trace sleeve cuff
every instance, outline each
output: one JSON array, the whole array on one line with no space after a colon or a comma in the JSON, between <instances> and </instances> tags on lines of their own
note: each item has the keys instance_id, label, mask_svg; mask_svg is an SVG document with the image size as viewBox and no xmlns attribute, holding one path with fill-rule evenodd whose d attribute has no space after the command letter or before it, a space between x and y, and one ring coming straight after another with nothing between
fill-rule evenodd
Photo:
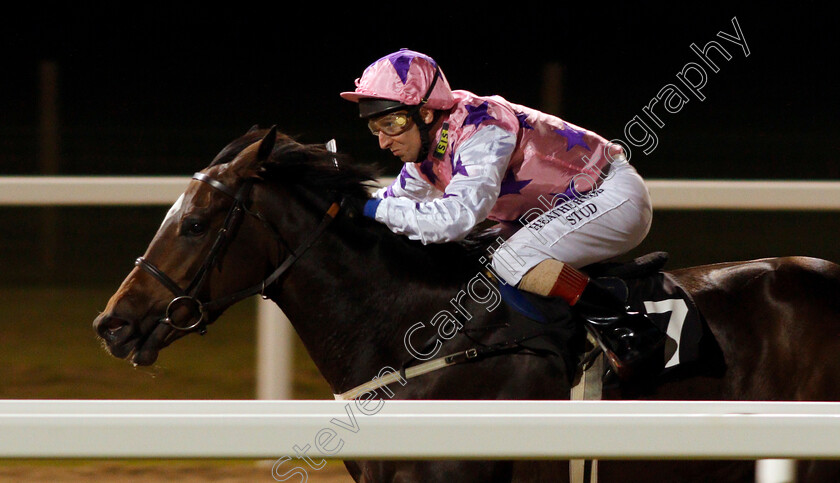
<instances>
[{"instance_id":1,"label":"sleeve cuff","mask_svg":"<svg viewBox=\"0 0 840 483\"><path fill-rule=\"evenodd\" d=\"M365 204L363 210L363 215L370 218L375 218L376 211L378 207L382 200L380 199L369 199Z\"/></svg>"}]
</instances>

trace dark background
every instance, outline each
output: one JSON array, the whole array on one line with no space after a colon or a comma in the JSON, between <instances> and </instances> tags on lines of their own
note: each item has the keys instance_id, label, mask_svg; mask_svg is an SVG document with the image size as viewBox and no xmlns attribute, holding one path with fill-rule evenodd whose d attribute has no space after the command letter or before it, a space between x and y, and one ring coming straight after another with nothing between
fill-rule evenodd
<instances>
[{"instance_id":1,"label":"dark background","mask_svg":"<svg viewBox=\"0 0 840 483\"><path fill-rule=\"evenodd\" d=\"M708 73L703 102L692 97L677 115L664 114L665 128L654 128L659 144L650 155L634 149L632 162L646 178L833 179L839 177L836 62L839 30L819 2L798 2L777 8L732 3L634 4L585 6L567 1L527 8L515 3L464 9L443 3L368 3L339 8L313 2L307 7L266 7L249 3L229 4L221 8L162 4L125 7L103 6L58 10L43 5L38 11L3 16L0 86L0 165L3 174L38 174L44 169L39 164L39 67L44 60L54 63L58 72L59 174L153 174L186 175L205 166L225 144L255 124L274 125L305 142L324 142L332 137L359 162L379 164L392 174L399 165L380 150L356 116L355 106L338 97L372 60L405 46L436 58L454 89L466 89L482 95L500 94L512 101L541 109L542 71L547 64L560 64L564 71L560 117L611 138L623 138L624 127L666 83L679 84L675 75L686 63L699 61L688 46L716 40L734 56L729 61L719 59L720 73ZM59 251L45 258L38 241L47 209L0 208L0 281L117 283L149 241L166 207L144 208L61 208L55 224ZM832 240L839 227L834 213L662 212L656 213L652 235L639 250L666 249L678 265L773 255L805 254L840 259ZM739 47L715 36L719 31L734 33L731 18L736 17L751 52L746 58Z\"/></svg>"}]
</instances>

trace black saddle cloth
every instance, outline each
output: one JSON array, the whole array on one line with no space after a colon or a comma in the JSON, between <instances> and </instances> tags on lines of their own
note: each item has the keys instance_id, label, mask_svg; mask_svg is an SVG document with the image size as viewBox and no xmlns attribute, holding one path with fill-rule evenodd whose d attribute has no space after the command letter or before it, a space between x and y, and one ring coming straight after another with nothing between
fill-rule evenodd
<instances>
[{"instance_id":1,"label":"black saddle cloth","mask_svg":"<svg viewBox=\"0 0 840 483\"><path fill-rule=\"evenodd\" d=\"M665 364L666 372L678 367L699 363L708 351L704 346L711 337L702 316L690 296L671 275L663 271L668 259L668 254L664 252L653 252L624 263L612 262L599 263L585 267L581 270L608 288L633 311L646 314L669 338L666 345ZM562 342L577 357L581 356L582 344L580 325L572 320L568 304L561 299L554 297L542 297L499 282L498 287L504 301L517 311L527 317L529 321L512 328L513 333L535 333L541 325L550 336L530 340L531 348L549 350L553 346L557 349L558 339L566 339ZM577 360L565 353L568 361Z\"/></svg>"}]
</instances>

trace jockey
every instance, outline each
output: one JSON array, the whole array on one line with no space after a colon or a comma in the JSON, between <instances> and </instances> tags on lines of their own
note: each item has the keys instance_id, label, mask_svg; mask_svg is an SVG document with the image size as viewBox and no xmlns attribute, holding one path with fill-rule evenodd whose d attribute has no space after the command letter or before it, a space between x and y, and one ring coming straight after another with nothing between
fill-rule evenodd
<instances>
[{"instance_id":1,"label":"jockey","mask_svg":"<svg viewBox=\"0 0 840 483\"><path fill-rule=\"evenodd\" d=\"M340 93L342 98L358 103L360 114L383 149L388 149L405 164L393 184L377 191L365 205L364 214L388 226L394 232L426 244L461 240L484 220L525 227L512 235L493 253L492 270L501 282L538 295L563 298L589 327L620 376L632 374L660 356L666 336L642 314L628 313L624 303L578 268L620 255L638 246L649 231L653 212L646 184L626 159L623 150L595 133L558 118L498 97L482 97L461 89L453 91L435 60L423 54L403 49L373 62L355 82L356 91Z\"/></svg>"}]
</instances>

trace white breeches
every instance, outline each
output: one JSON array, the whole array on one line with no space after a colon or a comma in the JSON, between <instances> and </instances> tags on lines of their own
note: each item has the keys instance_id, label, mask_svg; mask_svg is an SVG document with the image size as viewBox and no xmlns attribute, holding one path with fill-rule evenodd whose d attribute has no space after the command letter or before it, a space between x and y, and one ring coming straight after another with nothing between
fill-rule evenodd
<instances>
[{"instance_id":1,"label":"white breeches","mask_svg":"<svg viewBox=\"0 0 840 483\"><path fill-rule=\"evenodd\" d=\"M529 212L527 224L513 235L494 252L492 264L493 270L508 284L517 285L525 273L542 261L548 259L558 260L577 268L619 256L638 246L648 234L652 219L652 206L648 190L643 180L632 165L626 162L613 163L608 175L599 187L579 197L538 213Z\"/></svg>"}]
</instances>

